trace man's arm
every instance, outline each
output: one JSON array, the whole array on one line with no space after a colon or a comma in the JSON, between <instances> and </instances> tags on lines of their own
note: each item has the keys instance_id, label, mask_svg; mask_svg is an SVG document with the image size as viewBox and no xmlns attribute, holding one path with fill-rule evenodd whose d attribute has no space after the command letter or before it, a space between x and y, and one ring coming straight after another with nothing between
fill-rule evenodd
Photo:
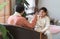
<instances>
[{"instance_id":1,"label":"man's arm","mask_svg":"<svg viewBox=\"0 0 60 39\"><path fill-rule=\"evenodd\" d=\"M37 16L36 15L31 23L27 22L29 21L27 20L23 17L17 19L16 24L18 23L19 24L24 27L34 28L35 25L37 20Z\"/></svg>"},{"instance_id":2,"label":"man's arm","mask_svg":"<svg viewBox=\"0 0 60 39\"><path fill-rule=\"evenodd\" d=\"M35 17L31 23L30 23L24 18L22 18L22 25L27 27L34 28L35 25L37 20L36 19Z\"/></svg>"}]
</instances>

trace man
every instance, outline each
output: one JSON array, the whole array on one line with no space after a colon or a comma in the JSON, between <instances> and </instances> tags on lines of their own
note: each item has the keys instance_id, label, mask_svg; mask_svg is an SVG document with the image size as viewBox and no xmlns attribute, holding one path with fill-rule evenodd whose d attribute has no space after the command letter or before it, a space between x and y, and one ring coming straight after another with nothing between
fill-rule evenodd
<instances>
[{"instance_id":1,"label":"man","mask_svg":"<svg viewBox=\"0 0 60 39\"><path fill-rule=\"evenodd\" d=\"M19 5L16 6L16 10L14 14L9 17L7 23L13 25L24 26L22 27L34 28L35 25L37 20L37 15L35 15L35 16L31 23L30 23L23 17L22 16L24 12L24 5L17 4Z\"/></svg>"}]
</instances>

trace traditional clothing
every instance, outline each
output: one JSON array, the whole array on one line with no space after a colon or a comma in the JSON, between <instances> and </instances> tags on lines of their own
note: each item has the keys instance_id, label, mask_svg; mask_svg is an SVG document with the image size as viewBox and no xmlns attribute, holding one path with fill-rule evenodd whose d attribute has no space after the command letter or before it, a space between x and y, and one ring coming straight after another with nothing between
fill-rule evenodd
<instances>
[{"instance_id":1,"label":"traditional clothing","mask_svg":"<svg viewBox=\"0 0 60 39\"><path fill-rule=\"evenodd\" d=\"M42 17L44 18L39 17L39 16L38 14L37 22L35 27L34 30L38 32L42 32L43 34L43 31L45 35L46 33L48 37L48 39L52 39L50 37L51 33L50 35L50 29L49 31L50 27L49 28L50 24L50 20L48 16Z\"/></svg>"}]
</instances>

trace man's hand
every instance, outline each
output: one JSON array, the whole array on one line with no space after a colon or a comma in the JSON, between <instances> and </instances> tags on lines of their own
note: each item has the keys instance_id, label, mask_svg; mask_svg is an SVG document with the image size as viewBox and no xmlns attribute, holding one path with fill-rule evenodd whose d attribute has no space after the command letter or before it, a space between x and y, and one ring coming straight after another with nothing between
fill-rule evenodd
<instances>
[{"instance_id":1,"label":"man's hand","mask_svg":"<svg viewBox=\"0 0 60 39\"><path fill-rule=\"evenodd\" d=\"M36 21L37 19L38 11L37 13L36 11L35 15Z\"/></svg>"}]
</instances>

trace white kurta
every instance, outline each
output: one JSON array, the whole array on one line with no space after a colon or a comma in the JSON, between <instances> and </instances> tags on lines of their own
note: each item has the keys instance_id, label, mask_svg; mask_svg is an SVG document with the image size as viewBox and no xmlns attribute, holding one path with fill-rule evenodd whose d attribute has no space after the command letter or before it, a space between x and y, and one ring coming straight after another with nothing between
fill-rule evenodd
<instances>
[{"instance_id":1,"label":"white kurta","mask_svg":"<svg viewBox=\"0 0 60 39\"><path fill-rule=\"evenodd\" d=\"M50 21L49 17L47 16L43 17L45 18L40 18L38 14L38 18L36 19L38 19L36 25L34 29L35 31L39 32L44 31L42 32L46 31L49 31Z\"/></svg>"},{"instance_id":2,"label":"white kurta","mask_svg":"<svg viewBox=\"0 0 60 39\"><path fill-rule=\"evenodd\" d=\"M45 33L44 34L48 36L48 39L52 39L52 36L50 30L49 31L50 27L49 29L50 24L50 20L48 16L43 17L45 18L40 18L38 14L37 20L38 19L35 27L34 30L38 32L41 32L43 33L45 31ZM29 22L31 23L34 17L35 16L30 16L29 19L30 17ZM42 31L43 31L43 32L42 32Z\"/></svg>"}]
</instances>

